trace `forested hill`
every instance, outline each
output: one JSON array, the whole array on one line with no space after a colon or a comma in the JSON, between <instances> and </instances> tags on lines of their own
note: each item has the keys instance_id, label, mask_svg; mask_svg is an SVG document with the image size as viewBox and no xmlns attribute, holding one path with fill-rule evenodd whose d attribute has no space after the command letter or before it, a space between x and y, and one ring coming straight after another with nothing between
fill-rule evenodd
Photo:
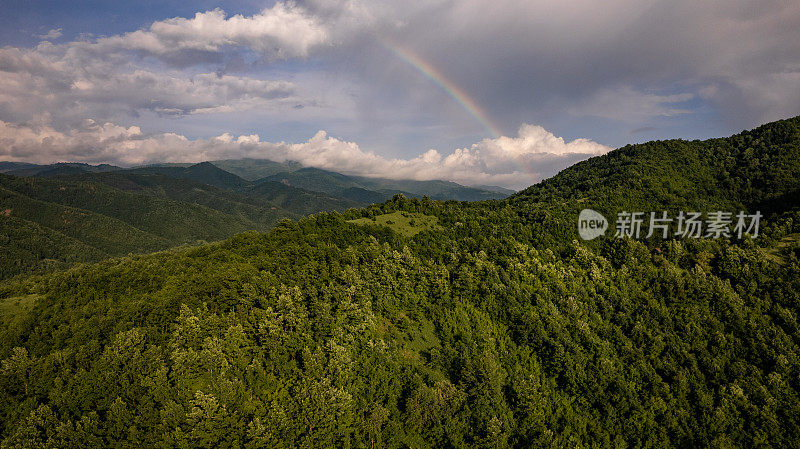
<instances>
[{"instance_id":1,"label":"forested hill","mask_svg":"<svg viewBox=\"0 0 800 449\"><path fill-rule=\"evenodd\" d=\"M19 274L46 271L54 268L71 266L75 262L98 261L108 257L161 250L184 244L220 240L248 230L267 230L281 218L297 216L267 201L249 202L233 194L207 185L163 177L124 176L114 173L98 173L93 175L81 174L62 179L42 178L20 178L0 174L0 249L0 279Z\"/></svg>"},{"instance_id":2,"label":"forested hill","mask_svg":"<svg viewBox=\"0 0 800 449\"><path fill-rule=\"evenodd\" d=\"M799 126L797 117L728 138L702 142L668 141L629 146L577 165L509 199L473 203L397 197L381 205L283 222L269 233L246 233L216 244L114 260L0 284L0 447L667 447L797 447L800 430L800 275L800 215L797 211ZM603 237L587 243L577 237L577 211L586 206L610 213L623 207L634 210L755 208L768 205L759 238L650 241Z\"/></svg>"},{"instance_id":3,"label":"forested hill","mask_svg":"<svg viewBox=\"0 0 800 449\"><path fill-rule=\"evenodd\" d=\"M672 140L625 146L607 154L578 163L555 176L514 195L513 202L544 202L578 200L589 203L600 203L610 208L643 205L664 207L721 205L778 208L796 205L800 182L800 117L767 124L731 137L698 141Z\"/></svg>"},{"instance_id":4,"label":"forested hill","mask_svg":"<svg viewBox=\"0 0 800 449\"><path fill-rule=\"evenodd\" d=\"M248 230L266 231L281 218L296 218L324 211L342 211L388 200L398 193L421 197L427 195L437 199L481 199L506 197L511 191L478 189L441 181L395 181L383 179L358 178L289 163L250 159L184 164L153 165L126 169L105 164L63 163L44 165L15 162L0 162L0 269L0 279L67 268L76 263L98 261L108 257L161 250L184 244L220 240ZM246 179L221 168L215 164L223 166L254 179ZM413 191L397 190L406 186Z\"/></svg>"},{"instance_id":5,"label":"forested hill","mask_svg":"<svg viewBox=\"0 0 800 449\"><path fill-rule=\"evenodd\" d=\"M611 218L620 211L671 211L671 216L680 211L760 211L768 216L782 214L800 208L800 117L770 123L727 138L688 141L684 140L657 141L627 146L573 165L553 177L512 195L507 202L530 220L541 224L540 235L545 242L555 233L562 241L576 238L576 216L581 209L592 208Z\"/></svg>"}]
</instances>

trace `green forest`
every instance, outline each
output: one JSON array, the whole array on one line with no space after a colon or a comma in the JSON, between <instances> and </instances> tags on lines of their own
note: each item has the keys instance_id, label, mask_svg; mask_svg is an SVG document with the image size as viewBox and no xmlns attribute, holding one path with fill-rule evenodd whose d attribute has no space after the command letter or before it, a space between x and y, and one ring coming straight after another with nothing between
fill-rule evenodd
<instances>
[{"instance_id":1,"label":"green forest","mask_svg":"<svg viewBox=\"0 0 800 449\"><path fill-rule=\"evenodd\" d=\"M487 190L441 181L413 181L359 178L294 164L255 159L244 159L186 164L170 164L123 168L106 164L62 163L43 165L0 161L0 279L67 268L79 262L96 262L103 259L221 240L246 231L268 231L282 218L297 219L314 213L346 210L384 202L397 194L446 200L470 200L506 198L512 191L505 189Z\"/></svg>"},{"instance_id":2,"label":"green forest","mask_svg":"<svg viewBox=\"0 0 800 449\"><path fill-rule=\"evenodd\" d=\"M166 188L165 173L84 173L82 179L0 177L0 196L12 213L0 216L4 248L31 249L29 261L7 269L0 290L0 448L114 447L326 448L800 447L800 116L720 139L656 141L624 147L575 165L506 199L466 202L396 194L386 202L301 216L267 198L241 193L256 186ZM578 238L577 215L586 207L612 218L618 211L760 211L763 215L759 237L682 239ZM138 218L113 210L149 210ZM103 202L85 192L101 188ZM270 165L271 177L289 178ZM134 180L138 194L121 186Z\"/></svg>"}]
</instances>

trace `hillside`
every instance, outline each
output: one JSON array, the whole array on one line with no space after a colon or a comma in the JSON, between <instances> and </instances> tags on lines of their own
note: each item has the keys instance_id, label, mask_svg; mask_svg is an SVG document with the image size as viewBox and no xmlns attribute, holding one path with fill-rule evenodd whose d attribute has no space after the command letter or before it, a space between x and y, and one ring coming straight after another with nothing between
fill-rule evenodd
<instances>
[{"instance_id":1,"label":"hillside","mask_svg":"<svg viewBox=\"0 0 800 449\"><path fill-rule=\"evenodd\" d=\"M83 163L60 163L45 165L22 163L4 162L0 164L0 173L23 177L32 176L36 176L51 177L55 176L88 173L98 173L118 170L121 168L107 164L92 165Z\"/></svg>"},{"instance_id":2,"label":"hillside","mask_svg":"<svg viewBox=\"0 0 800 449\"><path fill-rule=\"evenodd\" d=\"M7 173L14 170L37 167L37 164L22 162L0 161L0 173Z\"/></svg>"},{"instance_id":3,"label":"hillside","mask_svg":"<svg viewBox=\"0 0 800 449\"><path fill-rule=\"evenodd\" d=\"M338 204L323 205L325 198L334 198L362 206L386 201L396 194L403 194L409 197L428 197L441 200L473 201L504 198L515 192L498 186L468 187L445 181L428 181L396 180L351 176L311 167L305 167L295 162L276 162L264 159L250 159L246 158L189 164L185 163L158 164L129 168L122 168L106 164L93 165L82 163L62 163L41 165L18 162L0 162L0 172L16 176L63 177L110 173L137 175L159 175L174 179L189 180L246 195L248 191L267 181L279 183L308 192L323 194L316 202L317 206L303 208L312 211L343 210ZM285 189L273 195L286 194ZM298 191L294 195L303 195Z\"/></svg>"},{"instance_id":4,"label":"hillside","mask_svg":"<svg viewBox=\"0 0 800 449\"><path fill-rule=\"evenodd\" d=\"M335 197L323 193L285 185L286 184L270 181L262 181L245 191L246 195L252 198L268 201L277 204L284 209L302 216L325 211L337 211L341 212L351 208L363 207L365 203L344 198Z\"/></svg>"},{"instance_id":5,"label":"hillside","mask_svg":"<svg viewBox=\"0 0 800 449\"><path fill-rule=\"evenodd\" d=\"M160 174L141 174L128 171L115 172L66 177L61 179L88 181L105 184L117 189L138 194L167 199L204 206L253 223L255 230L265 230L281 218L297 218L302 214L291 212L266 198L248 195L185 178L175 178Z\"/></svg>"},{"instance_id":6,"label":"hillside","mask_svg":"<svg viewBox=\"0 0 800 449\"><path fill-rule=\"evenodd\" d=\"M31 221L16 217L6 216L0 218L0 247L4 248L0 256L0 280L24 273L44 272L68 268L76 263L87 262L95 262L108 258L109 254L74 237L70 237L54 229L42 226Z\"/></svg>"},{"instance_id":7,"label":"hillside","mask_svg":"<svg viewBox=\"0 0 800 449\"><path fill-rule=\"evenodd\" d=\"M800 216L795 199L800 185L800 117L770 124L723 140L653 142L625 147L574 166L507 199L465 204L397 196L383 204L280 223L268 233L245 233L219 243L122 258L0 284L0 447L797 447L800 430ZM752 210L767 204L759 238L649 241L607 237L584 243L577 235L577 211L587 206L609 214L622 210Z\"/></svg>"},{"instance_id":8,"label":"hillside","mask_svg":"<svg viewBox=\"0 0 800 449\"><path fill-rule=\"evenodd\" d=\"M212 161L211 163L220 168L236 175L248 181L255 181L282 172L293 171L302 168L301 164L294 162L285 162L281 163L265 159L258 159L246 158L244 159L235 159Z\"/></svg>"},{"instance_id":9,"label":"hillside","mask_svg":"<svg viewBox=\"0 0 800 449\"><path fill-rule=\"evenodd\" d=\"M261 179L283 183L287 185L324 193L368 204L386 201L396 194L403 194L409 197L420 197L427 196L433 199L443 200L476 201L505 198L511 191L485 190L463 186L456 183L445 181L430 181L396 180L345 175L320 169L307 167L295 170L276 173Z\"/></svg>"},{"instance_id":10,"label":"hillside","mask_svg":"<svg viewBox=\"0 0 800 449\"><path fill-rule=\"evenodd\" d=\"M552 178L515 194L514 199L529 202L548 202L581 199L589 203L597 202L618 208L644 204L662 207L690 205L700 207L714 203L737 207L759 208L786 200L781 206L798 205L790 200L800 191L800 166L797 162L800 157L800 132L797 118L773 123L727 138L698 141L669 140L627 146L600 157L596 157L572 166Z\"/></svg>"},{"instance_id":11,"label":"hillside","mask_svg":"<svg viewBox=\"0 0 800 449\"><path fill-rule=\"evenodd\" d=\"M182 191L172 186L168 189L159 188L160 195L153 191L147 195L109 186L101 182L91 182L59 178L22 178L0 175L0 204L2 227L0 238L8 244L2 246L6 255L0 266L3 277L21 273L37 272L52 266L62 266L71 261L96 261L103 257L155 251L183 244L193 244L201 240L210 241L223 239L247 230L266 230L280 219L291 215L280 209L266 208L264 203L258 206L238 203L217 192L208 193L193 186L184 186ZM120 175L106 173L80 176L109 181L120 181ZM19 239L23 234L27 243L23 244Z\"/></svg>"},{"instance_id":12,"label":"hillside","mask_svg":"<svg viewBox=\"0 0 800 449\"><path fill-rule=\"evenodd\" d=\"M293 169L311 190L264 179L249 181L209 163L156 165L125 169L105 164L63 163L44 165L10 162L1 163L0 171L25 177L21 178L5 177L1 184L5 188L0 206L16 219L3 222L2 247L8 256L0 262L0 279L13 275L48 271L54 267L66 268L76 261L98 261L105 257L160 250L183 244L223 239L246 230L265 231L282 218L295 218L321 212L345 210L388 200L397 193L415 196L408 192L366 190L345 175L314 169L303 169L296 164L257 160L230 160L219 163L244 171L250 163L252 171ZM70 239L93 249L87 251ZM335 191L338 195L329 195L325 191ZM61 238L64 243L51 244Z\"/></svg>"},{"instance_id":13,"label":"hillside","mask_svg":"<svg viewBox=\"0 0 800 449\"><path fill-rule=\"evenodd\" d=\"M331 195L336 195L337 193L349 188L362 187L359 183L345 175L316 168L305 167L297 170L281 172L274 174L263 179L263 181L270 181L282 183L286 185L301 188L308 190L322 192Z\"/></svg>"},{"instance_id":14,"label":"hillside","mask_svg":"<svg viewBox=\"0 0 800 449\"><path fill-rule=\"evenodd\" d=\"M242 215L255 222L275 222L276 215L283 217L298 217L320 212L343 211L349 208L362 207L364 203L330 196L323 193L287 186L283 184L266 181L255 183L250 183L239 178L232 179L226 175L217 176L226 178L235 188L216 187L190 178L177 177L156 173L125 170L111 173L87 174L62 179L84 180L100 182L123 190L202 205L231 214ZM214 167L214 172L223 171Z\"/></svg>"},{"instance_id":15,"label":"hillside","mask_svg":"<svg viewBox=\"0 0 800 449\"><path fill-rule=\"evenodd\" d=\"M186 167L170 165L166 166L150 166L131 169L125 171L137 174L159 174L178 179L189 179L216 187L232 190L239 190L249 185L249 182L231 173L219 168L210 162L203 162Z\"/></svg>"},{"instance_id":16,"label":"hillside","mask_svg":"<svg viewBox=\"0 0 800 449\"><path fill-rule=\"evenodd\" d=\"M430 181L398 180L379 178L353 177L366 188L386 192L411 192L411 196L427 196L432 199L441 200L476 201L504 198L515 192L508 189L494 187L487 189L463 186L454 182L434 180Z\"/></svg>"}]
</instances>

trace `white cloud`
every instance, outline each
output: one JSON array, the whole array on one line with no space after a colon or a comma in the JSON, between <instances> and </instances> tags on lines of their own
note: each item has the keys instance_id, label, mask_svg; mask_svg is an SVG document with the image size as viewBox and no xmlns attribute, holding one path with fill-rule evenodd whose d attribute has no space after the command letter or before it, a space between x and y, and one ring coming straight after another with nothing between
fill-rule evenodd
<instances>
[{"instance_id":1,"label":"white cloud","mask_svg":"<svg viewBox=\"0 0 800 449\"><path fill-rule=\"evenodd\" d=\"M272 80L238 74L225 73L230 63L239 71L251 68L244 58L266 61L306 57L312 50L330 43L329 24L293 2L278 2L251 16L233 15L228 17L222 10L199 12L192 18L176 18L155 22L147 28L124 34L55 44L45 40L32 48L0 47L0 118L13 123L26 123L47 110L55 127L75 126L82 118L92 117L100 121L120 122L150 111L159 115L178 116L196 114L238 114L255 110L264 116L308 116L329 105L306 91L301 91L293 81ZM42 35L42 39L59 37L59 28ZM301 112L291 109L298 105L312 109ZM220 61L227 61L223 70ZM339 111L345 105L335 105Z\"/></svg>"},{"instance_id":2,"label":"white cloud","mask_svg":"<svg viewBox=\"0 0 800 449\"><path fill-rule=\"evenodd\" d=\"M294 160L306 165L355 175L418 180L443 179L466 184L495 184L515 188L525 187L580 160L607 152L611 149L585 138L567 142L536 125L522 125L517 136L483 140L467 148L460 148L445 156L433 149L411 159L389 159L359 147L356 143L334 138L321 131L304 143L262 142L258 135L233 136L227 133L207 139L190 139L174 133L144 134L138 126L124 127L109 123L101 124L88 119L79 127L67 132L56 131L44 120L36 125L16 125L0 121L0 157L44 163L59 161L107 162L124 165L131 165L156 162L193 162L238 157L264 158L279 161Z\"/></svg>"},{"instance_id":3,"label":"white cloud","mask_svg":"<svg viewBox=\"0 0 800 449\"><path fill-rule=\"evenodd\" d=\"M57 28L55 29L51 29L45 34L37 36L41 39L46 40L52 40L57 39L62 36L62 28Z\"/></svg>"},{"instance_id":4,"label":"white cloud","mask_svg":"<svg viewBox=\"0 0 800 449\"><path fill-rule=\"evenodd\" d=\"M145 110L168 115L181 115L197 113L246 111L257 108L263 110L289 107L303 101L298 95L294 84L286 81L265 80L241 76L200 73L188 75L178 71L151 70L113 59L107 61L77 57L67 48L47 44L30 50L8 47L0 49L0 105L6 116L15 117L17 121L25 121L44 111L50 111L54 119L92 116L109 118L122 113L133 115Z\"/></svg>"},{"instance_id":5,"label":"white cloud","mask_svg":"<svg viewBox=\"0 0 800 449\"><path fill-rule=\"evenodd\" d=\"M248 17L237 15L229 17L220 9L204 12L199 12L192 18L175 18L155 22L147 29L139 30L121 35L99 39L94 43L86 45L96 50L122 49L136 51L158 57L172 57L182 52L203 52L210 53L219 52L229 47L240 47L250 49L269 59L281 59L307 56L313 47L329 42L329 30L315 17L296 4L279 2L272 7Z\"/></svg>"}]
</instances>

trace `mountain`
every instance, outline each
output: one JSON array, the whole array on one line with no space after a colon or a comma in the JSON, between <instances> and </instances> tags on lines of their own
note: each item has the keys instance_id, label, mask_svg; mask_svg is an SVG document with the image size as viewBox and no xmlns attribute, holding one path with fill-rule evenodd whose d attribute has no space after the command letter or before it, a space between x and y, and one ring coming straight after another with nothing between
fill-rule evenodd
<instances>
[{"instance_id":1,"label":"mountain","mask_svg":"<svg viewBox=\"0 0 800 449\"><path fill-rule=\"evenodd\" d=\"M768 124L731 137L701 141L669 140L626 146L601 157L595 157L577 164L563 171L556 176L519 192L511 197L512 202L547 204L579 201L582 205L595 204L607 211L616 210L629 210L635 206L645 205L653 210L675 210L679 207L705 211L714 206L732 209L742 208L768 211L793 209L799 205L797 199L800 192L800 145L797 135L797 118Z\"/></svg>"},{"instance_id":2,"label":"mountain","mask_svg":"<svg viewBox=\"0 0 800 449\"><path fill-rule=\"evenodd\" d=\"M294 171L303 167L300 163L290 161L282 163L265 159L261 159L243 158L245 159L225 160L211 161L212 164L222 169L237 175L246 180L251 181L255 181L278 173Z\"/></svg>"},{"instance_id":3,"label":"mountain","mask_svg":"<svg viewBox=\"0 0 800 449\"><path fill-rule=\"evenodd\" d=\"M256 182L265 181L280 182L290 186L321 192L334 196L342 197L368 204L386 201L395 195L401 193L407 196L420 197L427 196L433 199L467 201L476 201L505 198L508 194L500 192L467 187L449 181L430 181L396 180L345 175L316 168L307 167L291 171L285 171L268 176Z\"/></svg>"},{"instance_id":4,"label":"mountain","mask_svg":"<svg viewBox=\"0 0 800 449\"><path fill-rule=\"evenodd\" d=\"M303 190L294 193L295 196L307 196L309 191L324 195L312 202L315 206L299 208L303 211L343 210L347 207L355 207L387 201L397 194L413 197L428 196L435 199L446 200L473 201L504 198L514 191L497 187L479 188L462 186L453 182L397 180L351 176L320 169L302 166L296 162L281 163L263 159L239 159L187 164L177 163L149 165L125 169L107 164L93 165L78 163L64 163L41 165L13 162L0 162L0 172L17 176L53 177L112 172L122 172L143 175L162 175L170 178L191 180L223 189L245 194L255 186L266 181L276 182ZM336 198L332 204L324 204L324 199ZM285 188L271 195L286 195ZM297 204L308 204L308 200Z\"/></svg>"},{"instance_id":5,"label":"mountain","mask_svg":"<svg viewBox=\"0 0 800 449\"><path fill-rule=\"evenodd\" d=\"M363 203L330 196L317 192L309 191L272 182L262 182L254 185L238 179L225 184L237 186L236 190L217 187L187 178L174 178L168 175L143 173L136 171L120 171L120 172L84 175L73 179L101 182L117 188L143 194L165 197L175 200L198 204L229 213L244 214L249 219L257 222L262 221L261 216L265 214L272 216L278 213L283 213L285 217L297 217L320 212L341 211L355 207L363 207Z\"/></svg>"},{"instance_id":6,"label":"mountain","mask_svg":"<svg viewBox=\"0 0 800 449\"><path fill-rule=\"evenodd\" d=\"M503 198L514 192L503 190L485 190L462 186L453 182L396 180L350 176L317 168L303 167L296 163L279 163L267 160L243 159L208 162L189 166L171 165L140 167L129 171L136 173L156 173L180 179L191 179L241 193L259 192L267 198L289 198L284 205L291 212L302 214L313 213L325 210L344 210L349 207L357 207L386 201L398 194L414 197L428 196L435 199L448 200L474 201ZM290 193L287 189L279 188L275 183L302 190ZM221 168L226 167L245 175L247 180ZM308 197L312 192L323 195L312 200ZM268 176L252 180L255 176L271 172ZM267 194L266 189L277 190ZM255 187L264 184L259 190Z\"/></svg>"},{"instance_id":7,"label":"mountain","mask_svg":"<svg viewBox=\"0 0 800 449\"><path fill-rule=\"evenodd\" d=\"M379 191L370 190L360 187L348 187L338 191L338 196L363 204L372 204L384 202L394 196L394 194L400 193L410 197L415 196L412 194L407 192Z\"/></svg>"},{"instance_id":8,"label":"mountain","mask_svg":"<svg viewBox=\"0 0 800 449\"><path fill-rule=\"evenodd\" d=\"M276 204L286 210L292 211L300 216L321 212L337 211L341 212L351 208L363 207L365 203L344 198L330 196L323 193L290 186L281 183L270 181L263 181L247 189L246 194L251 197L268 201Z\"/></svg>"},{"instance_id":9,"label":"mountain","mask_svg":"<svg viewBox=\"0 0 800 449\"><path fill-rule=\"evenodd\" d=\"M126 170L133 173L146 174L158 174L181 179L190 179L248 195L252 192L258 192L266 198L289 198L284 205L293 213L303 214L334 210L344 210L349 207L357 207L386 201L398 194L414 197L428 196L435 199L469 201L504 198L512 191L482 190L444 181L426 181L394 180L351 176L311 167L303 167L293 162L284 163L255 159L206 162L189 166L177 164L147 166ZM290 193L287 189L277 187L276 183L301 190ZM310 196L312 192L323 195L312 200ZM226 170L227 168L239 173L242 177ZM255 179L255 177L267 173L271 174ZM268 194L267 189L277 190ZM259 190L255 187L264 184Z\"/></svg>"},{"instance_id":10,"label":"mountain","mask_svg":"<svg viewBox=\"0 0 800 449\"><path fill-rule=\"evenodd\" d=\"M266 231L282 218L293 218L326 211L342 211L388 200L397 192L376 192L356 187L339 190L339 197L270 181L250 182L207 162L196 164L171 164L124 169L104 164L94 166L80 163L64 163L41 165L9 162L0 166L5 172L21 174L32 179L3 178L2 210L8 211L0 236L7 258L0 260L0 278L67 267L74 263L94 261L130 253L150 252L202 240L218 240L246 230ZM326 191L325 183L348 182L344 175L320 171L325 176L315 188ZM312 179L315 169L300 169L304 179ZM256 166L262 167L270 165L261 160ZM286 169L292 164L277 164Z\"/></svg>"},{"instance_id":11,"label":"mountain","mask_svg":"<svg viewBox=\"0 0 800 449\"><path fill-rule=\"evenodd\" d=\"M513 194L517 191L498 186L490 185L474 185L476 186L469 186L476 189L484 190L492 192L496 192L508 196Z\"/></svg>"},{"instance_id":12,"label":"mountain","mask_svg":"<svg viewBox=\"0 0 800 449\"><path fill-rule=\"evenodd\" d=\"M0 161L0 173L7 173L10 171L29 168L38 167L38 165L36 164L22 162Z\"/></svg>"},{"instance_id":13,"label":"mountain","mask_svg":"<svg viewBox=\"0 0 800 449\"><path fill-rule=\"evenodd\" d=\"M363 203L269 182L255 185L208 163L186 166L150 167L127 170L104 171L72 170L65 164L54 167L37 166L37 177L21 178L6 176L0 180L0 210L6 211L0 241L8 257L0 260L0 279L19 274L46 271L54 267L65 268L76 262L94 261L130 253L150 252L199 241L219 240L247 230L266 231L282 218L294 218L326 211L344 211L349 208L362 207ZM65 245L46 243L63 239Z\"/></svg>"},{"instance_id":14,"label":"mountain","mask_svg":"<svg viewBox=\"0 0 800 449\"><path fill-rule=\"evenodd\" d=\"M10 243L3 248L7 255L0 270L6 276L33 271L52 266L51 259L62 265L71 261L98 260L104 257L155 251L183 244L223 239L247 230L266 230L280 219L294 215L262 201L256 205L239 202L224 192L197 184L175 187L175 180L159 178L160 183L151 180L148 195L131 192L144 189L143 182L137 185L128 177L115 173L81 174L77 180L66 178L20 178L0 174L0 207L3 233L0 240ZM57 246L45 251L37 249L38 261L31 255L21 255L30 245L21 246L20 235L41 246L64 235L67 239L62 252ZM81 177L102 182L82 182ZM92 247L92 251L83 251L84 246ZM27 262L14 261L16 257Z\"/></svg>"},{"instance_id":15,"label":"mountain","mask_svg":"<svg viewBox=\"0 0 800 449\"><path fill-rule=\"evenodd\" d=\"M263 197L252 196L222 188L216 187L186 178L175 178L160 174L145 174L126 171L108 173L90 174L61 178L71 180L88 181L102 183L121 190L139 194L178 201L191 204L201 205L252 222L256 227L252 229L265 230L264 226L257 226L257 223L270 224L276 222L281 218L298 218L302 214L291 212L278 204Z\"/></svg>"},{"instance_id":16,"label":"mountain","mask_svg":"<svg viewBox=\"0 0 800 449\"><path fill-rule=\"evenodd\" d=\"M120 258L0 284L0 440L3 447L697 447L794 447L800 430L800 336L797 319L800 298L800 212L795 194L800 188L800 117L769 124L728 138L703 141L663 141L625 147L574 166L507 199L472 203L447 202L398 196L385 203L280 223L268 233L245 233L221 242L141 256ZM577 212L586 206L607 213L624 210L753 210L767 204L758 238L639 239L604 237L588 242L577 237Z\"/></svg>"},{"instance_id":17,"label":"mountain","mask_svg":"<svg viewBox=\"0 0 800 449\"><path fill-rule=\"evenodd\" d=\"M130 169L125 171L137 174L159 174L178 179L188 179L200 182L216 187L232 190L241 190L250 184L249 182L208 162L203 162L186 167L170 165L168 166L149 166Z\"/></svg>"},{"instance_id":18,"label":"mountain","mask_svg":"<svg viewBox=\"0 0 800 449\"><path fill-rule=\"evenodd\" d=\"M3 209L3 217L0 217L0 247L4 248L0 255L0 279L6 279L23 273L28 274L32 273L53 271L57 269L66 269L78 263L95 262L111 257L108 253L81 240L81 236L71 237L55 229L43 226L29 220L12 216L13 208Z\"/></svg>"},{"instance_id":19,"label":"mountain","mask_svg":"<svg viewBox=\"0 0 800 449\"><path fill-rule=\"evenodd\" d=\"M427 196L432 199L443 200L472 201L479 201L495 199L501 199L507 197L508 193L478 189L479 188L466 187L453 182L436 180L428 181L402 180L394 180L382 178L352 177L354 180L366 188L375 190L384 191L411 192L411 195L420 197Z\"/></svg>"},{"instance_id":20,"label":"mountain","mask_svg":"<svg viewBox=\"0 0 800 449\"><path fill-rule=\"evenodd\" d=\"M311 167L306 167L297 170L281 172L272 175L255 182L271 181L283 183L288 186L296 187L312 191L322 192L330 195L334 195L348 188L356 187L360 187L360 184L348 176L338 173Z\"/></svg>"},{"instance_id":21,"label":"mountain","mask_svg":"<svg viewBox=\"0 0 800 449\"><path fill-rule=\"evenodd\" d=\"M11 175L18 176L33 176L52 177L64 175L87 173L98 173L118 170L121 168L107 164L92 165L84 163L58 163L46 165L42 165L22 163L16 163L2 162L0 166L0 172Z\"/></svg>"}]
</instances>

